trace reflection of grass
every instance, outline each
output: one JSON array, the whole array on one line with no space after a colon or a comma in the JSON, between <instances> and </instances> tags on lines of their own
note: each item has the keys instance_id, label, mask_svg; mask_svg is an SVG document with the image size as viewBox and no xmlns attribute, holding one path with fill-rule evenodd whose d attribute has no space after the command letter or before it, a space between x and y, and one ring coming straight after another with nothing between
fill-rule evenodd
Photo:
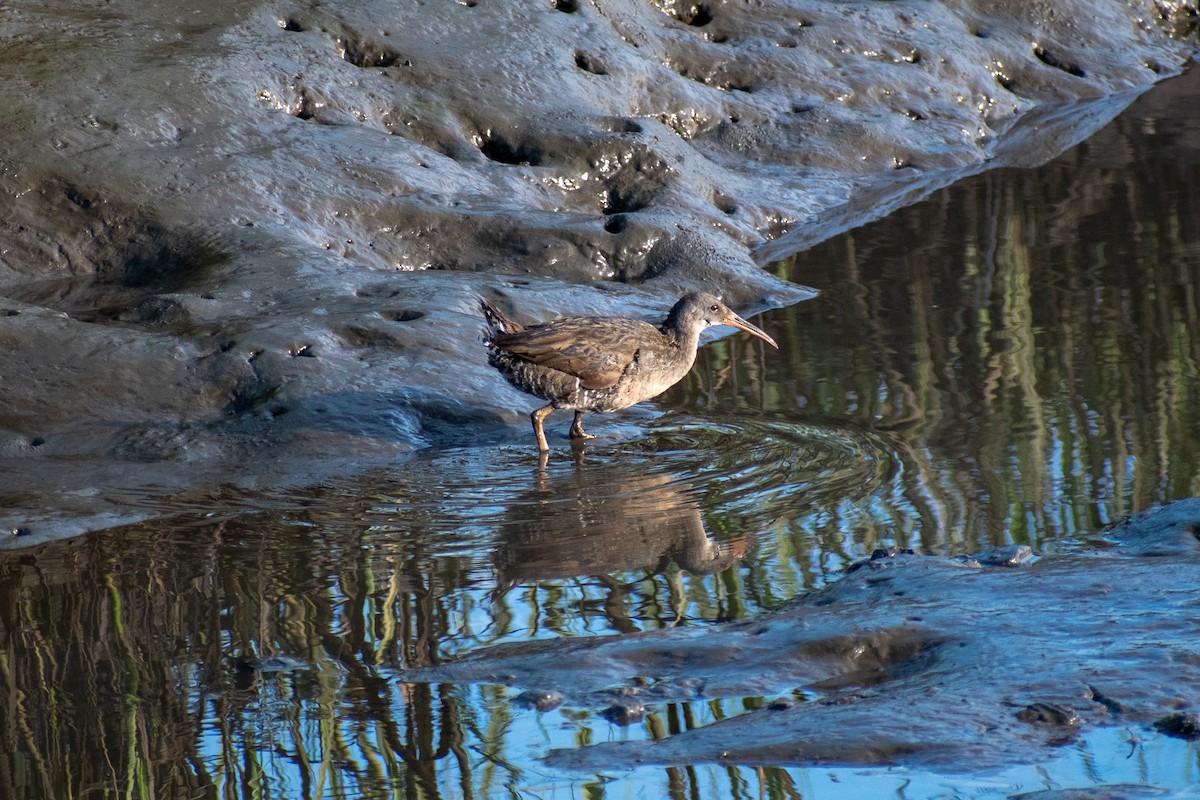
<instances>
[{"instance_id":1,"label":"reflection of grass","mask_svg":"<svg viewBox=\"0 0 1200 800\"><path fill-rule=\"evenodd\" d=\"M921 541L926 547L960 549L1008 539L1024 542L1094 530L1127 511L1158 501L1195 494L1198 474L1197 382L1200 261L1195 254L1200 235L1200 212L1192 192L1154 194L1131 191L1117 170L1070 161L1043 171L985 175L778 266L783 276L823 288L823 297L763 321L786 344L775 367L768 358L765 397L781 398L773 408L805 418L891 431L905 464L905 493L922 512ZM1149 159L1138 167L1160 173L1172 165ZM1181 185L1155 173L1143 185ZM786 398L803 394L801 407Z\"/></svg>"}]
</instances>

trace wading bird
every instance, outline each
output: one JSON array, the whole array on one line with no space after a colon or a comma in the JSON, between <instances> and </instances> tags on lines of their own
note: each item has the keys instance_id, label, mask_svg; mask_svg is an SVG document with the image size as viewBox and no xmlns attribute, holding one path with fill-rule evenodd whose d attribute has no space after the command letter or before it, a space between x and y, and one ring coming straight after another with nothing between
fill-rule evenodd
<instances>
[{"instance_id":1,"label":"wading bird","mask_svg":"<svg viewBox=\"0 0 1200 800\"><path fill-rule=\"evenodd\" d=\"M576 413L569 432L572 439L595 438L583 430L582 419L585 412L613 412L658 395L682 379L694 364L701 331L712 325L728 325L750 333L777 348L774 339L730 310L718 297L705 293L687 293L673 306L660 328L628 317L575 316L524 326L510 319L488 301L480 300L489 329L487 345L489 362L515 387L549 403L530 414L539 450L548 450L542 422L555 409L571 409Z\"/></svg>"}]
</instances>

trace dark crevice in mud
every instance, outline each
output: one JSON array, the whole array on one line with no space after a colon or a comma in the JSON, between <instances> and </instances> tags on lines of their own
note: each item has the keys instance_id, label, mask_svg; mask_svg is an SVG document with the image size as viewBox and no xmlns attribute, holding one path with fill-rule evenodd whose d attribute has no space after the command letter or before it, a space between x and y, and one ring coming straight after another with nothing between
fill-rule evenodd
<instances>
[{"instance_id":1,"label":"dark crevice in mud","mask_svg":"<svg viewBox=\"0 0 1200 800\"><path fill-rule=\"evenodd\" d=\"M573 55L576 66L581 70L596 75L607 75L607 70L602 61L582 51L576 50Z\"/></svg>"},{"instance_id":2,"label":"dark crevice in mud","mask_svg":"<svg viewBox=\"0 0 1200 800\"><path fill-rule=\"evenodd\" d=\"M644 208L649 204L650 198L635 190L631 191L611 187L606 194L602 206L602 214L607 215L635 212Z\"/></svg>"},{"instance_id":3,"label":"dark crevice in mud","mask_svg":"<svg viewBox=\"0 0 1200 800\"><path fill-rule=\"evenodd\" d=\"M336 326L331 330L344 346L351 348L383 347L390 349L398 349L403 347L404 343L402 338L392 331L358 324L345 324Z\"/></svg>"},{"instance_id":4,"label":"dark crevice in mud","mask_svg":"<svg viewBox=\"0 0 1200 800\"><path fill-rule=\"evenodd\" d=\"M718 191L714 191L712 198L713 204L718 210L727 215L732 215L737 212L738 206L732 198Z\"/></svg>"},{"instance_id":5,"label":"dark crevice in mud","mask_svg":"<svg viewBox=\"0 0 1200 800\"><path fill-rule=\"evenodd\" d=\"M379 312L379 316L387 320L395 322L409 322L418 320L427 316L426 312L415 309L404 309L402 310L396 310Z\"/></svg>"},{"instance_id":6,"label":"dark crevice in mud","mask_svg":"<svg viewBox=\"0 0 1200 800\"><path fill-rule=\"evenodd\" d=\"M406 59L394 48L372 41L354 33L346 33L337 40L338 48L343 59L357 67L369 69L376 68L384 68L396 65L411 66L411 62Z\"/></svg>"},{"instance_id":7,"label":"dark crevice in mud","mask_svg":"<svg viewBox=\"0 0 1200 800\"><path fill-rule=\"evenodd\" d=\"M260 360L270 360L265 350L254 349L242 360L238 360L230 366L230 362L218 362L217 381L226 383L225 394L227 401L220 410L220 414L225 417L239 416L259 409L278 394L283 386L268 375L275 371L268 365L260 364Z\"/></svg>"},{"instance_id":8,"label":"dark crevice in mud","mask_svg":"<svg viewBox=\"0 0 1200 800\"><path fill-rule=\"evenodd\" d=\"M296 16L291 15L279 20L279 26L282 30L290 32L304 32L309 28L306 24Z\"/></svg>"},{"instance_id":9,"label":"dark crevice in mud","mask_svg":"<svg viewBox=\"0 0 1200 800\"><path fill-rule=\"evenodd\" d=\"M603 130L613 133L634 134L642 133L644 129L640 123L634 119L619 117L604 119L598 126Z\"/></svg>"},{"instance_id":10,"label":"dark crevice in mud","mask_svg":"<svg viewBox=\"0 0 1200 800\"><path fill-rule=\"evenodd\" d=\"M579 9L579 4L578 0L551 0L551 7L555 10L565 13L576 13Z\"/></svg>"},{"instance_id":11,"label":"dark crevice in mud","mask_svg":"<svg viewBox=\"0 0 1200 800\"><path fill-rule=\"evenodd\" d=\"M617 234L625 231L628 227L628 219L624 216L620 214L613 214L606 219L603 226L605 231L612 234Z\"/></svg>"},{"instance_id":12,"label":"dark crevice in mud","mask_svg":"<svg viewBox=\"0 0 1200 800\"><path fill-rule=\"evenodd\" d=\"M480 138L478 146L481 153L487 158L492 161L504 164L526 166L539 166L542 162L542 154L540 150L521 143L514 144L501 135L489 131Z\"/></svg>"},{"instance_id":13,"label":"dark crevice in mud","mask_svg":"<svg viewBox=\"0 0 1200 800\"><path fill-rule=\"evenodd\" d=\"M302 121L314 120L318 109L322 104L307 87L299 87L297 102L291 107L291 114Z\"/></svg>"},{"instance_id":14,"label":"dark crevice in mud","mask_svg":"<svg viewBox=\"0 0 1200 800\"><path fill-rule=\"evenodd\" d=\"M691 27L704 27L711 23L716 18L710 5L697 3L690 6L680 7L670 4L662 9L667 15Z\"/></svg>"},{"instance_id":15,"label":"dark crevice in mud","mask_svg":"<svg viewBox=\"0 0 1200 800\"><path fill-rule=\"evenodd\" d=\"M1087 75L1086 71L1075 63L1063 59L1053 52L1039 45L1034 47L1033 53L1042 63L1060 70L1076 77L1083 78Z\"/></svg>"}]
</instances>

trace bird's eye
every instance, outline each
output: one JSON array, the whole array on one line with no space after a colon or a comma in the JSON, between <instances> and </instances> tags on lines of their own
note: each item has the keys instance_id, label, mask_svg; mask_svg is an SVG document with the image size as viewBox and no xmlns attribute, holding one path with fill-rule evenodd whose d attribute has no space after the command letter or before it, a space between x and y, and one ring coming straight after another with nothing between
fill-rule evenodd
<instances>
[{"instance_id":1,"label":"bird's eye","mask_svg":"<svg viewBox=\"0 0 1200 800\"><path fill-rule=\"evenodd\" d=\"M710 306L710 311L714 312L718 312L719 310L719 305L715 304L714 304Z\"/></svg>"}]
</instances>

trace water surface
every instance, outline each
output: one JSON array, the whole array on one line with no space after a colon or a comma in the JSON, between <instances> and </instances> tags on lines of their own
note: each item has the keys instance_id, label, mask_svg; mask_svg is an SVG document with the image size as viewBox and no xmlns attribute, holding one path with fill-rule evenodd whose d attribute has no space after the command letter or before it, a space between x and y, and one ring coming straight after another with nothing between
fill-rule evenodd
<instances>
[{"instance_id":1,"label":"water surface","mask_svg":"<svg viewBox=\"0 0 1200 800\"><path fill-rule=\"evenodd\" d=\"M420 453L389 468L297 492L124 499L172 509L171 518L0 556L0 678L4 680L0 797L723 797L838 798L869 791L907 797L1001 797L1019 791L1123 781L1182 789L1200 774L1197 749L1146 730L1106 730L1063 747L1059 761L982 776L942 776L893 768L819 769L704 765L588 775L557 772L537 760L549 750L615 739L659 738L761 706L764 697L665 704L628 727L578 709L539 712L519 706L508 687L406 684L402 672L493 644L718 624L771 610L884 545L957 555L1004 543L1030 544L1038 552L1085 547L1105 524L1153 503L1200 494L1200 193L1200 71L1156 88L1095 137L1040 169L990 171L770 268L822 291L821 298L755 319L782 344L779 353L743 336L706 347L691 377L657 403L590 425L600 439L573 453L558 419L549 462L541 463L524 430L507 444Z\"/></svg>"}]
</instances>

